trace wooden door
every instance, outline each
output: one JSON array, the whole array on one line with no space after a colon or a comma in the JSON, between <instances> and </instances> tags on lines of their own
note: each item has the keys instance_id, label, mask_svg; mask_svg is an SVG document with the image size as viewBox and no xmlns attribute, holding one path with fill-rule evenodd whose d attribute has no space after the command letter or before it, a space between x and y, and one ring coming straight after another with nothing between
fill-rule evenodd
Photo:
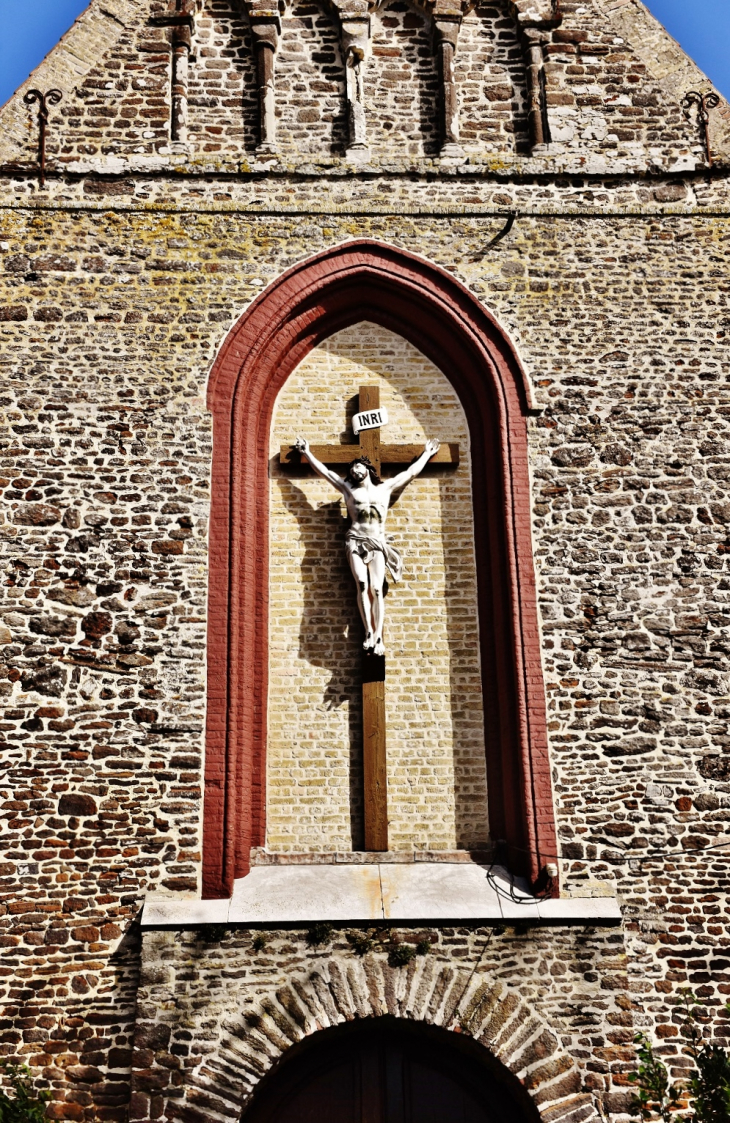
<instances>
[{"instance_id":1,"label":"wooden door","mask_svg":"<svg viewBox=\"0 0 730 1123\"><path fill-rule=\"evenodd\" d=\"M520 1102L519 1092L461 1050L456 1035L442 1031L427 1034L377 1025L379 1019L357 1027L347 1027L351 1032L326 1031L307 1042L300 1053L264 1080L249 1109L244 1114L243 1123L521 1123L534 1117Z\"/></svg>"}]
</instances>

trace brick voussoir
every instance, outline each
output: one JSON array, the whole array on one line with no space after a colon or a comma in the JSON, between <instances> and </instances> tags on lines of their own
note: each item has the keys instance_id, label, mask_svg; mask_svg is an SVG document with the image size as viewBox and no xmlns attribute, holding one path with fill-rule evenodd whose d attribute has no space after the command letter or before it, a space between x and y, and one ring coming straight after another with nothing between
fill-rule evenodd
<instances>
[{"instance_id":1,"label":"brick voussoir","mask_svg":"<svg viewBox=\"0 0 730 1123\"><path fill-rule=\"evenodd\" d=\"M521 1008L520 999L515 993L508 993L497 1005L486 1024L479 1034L479 1040L486 1044L491 1048L505 1025L515 1016L514 1030L516 1030L529 1013Z\"/></svg>"},{"instance_id":2,"label":"brick voussoir","mask_svg":"<svg viewBox=\"0 0 730 1123\"><path fill-rule=\"evenodd\" d=\"M520 1063L521 1057L521 1052L530 1040L538 1037L545 1027L531 1015L530 1011L526 1010L517 1014L507 1025L503 1031L494 1042L492 1047L494 1052L507 1067L516 1074L525 1066Z\"/></svg>"},{"instance_id":3,"label":"brick voussoir","mask_svg":"<svg viewBox=\"0 0 730 1123\"><path fill-rule=\"evenodd\" d=\"M598 1120L600 1117L592 1096L585 1094L571 1097L548 1108L542 1109L540 1113L543 1123L585 1123L589 1120Z\"/></svg>"},{"instance_id":4,"label":"brick voussoir","mask_svg":"<svg viewBox=\"0 0 730 1123\"><path fill-rule=\"evenodd\" d=\"M559 1052L557 1056L551 1056L548 1061L538 1064L536 1068L529 1069L521 1079L524 1086L528 1089L536 1092L544 1085L548 1085L553 1081L562 1077L571 1070L577 1072L575 1060L568 1054Z\"/></svg>"},{"instance_id":5,"label":"brick voussoir","mask_svg":"<svg viewBox=\"0 0 730 1123\"><path fill-rule=\"evenodd\" d=\"M539 1107L543 1104L547 1105L558 1102L564 1098L574 1095L580 1091L582 1084L581 1073L574 1067L552 1083L538 1086L530 1093L534 1103Z\"/></svg>"},{"instance_id":6,"label":"brick voussoir","mask_svg":"<svg viewBox=\"0 0 730 1123\"><path fill-rule=\"evenodd\" d=\"M536 1037L518 1054L512 1054L509 1059L503 1054L503 1060L516 1075L521 1075L528 1072L532 1066L556 1054L559 1048L558 1040L552 1032L538 1025L539 1031Z\"/></svg>"}]
</instances>

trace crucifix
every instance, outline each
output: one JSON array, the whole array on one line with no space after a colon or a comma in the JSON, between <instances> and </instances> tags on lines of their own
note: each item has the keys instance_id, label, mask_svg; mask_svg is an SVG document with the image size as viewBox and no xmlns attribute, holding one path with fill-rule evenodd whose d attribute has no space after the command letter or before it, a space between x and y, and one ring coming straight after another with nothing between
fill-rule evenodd
<instances>
[{"instance_id":1,"label":"crucifix","mask_svg":"<svg viewBox=\"0 0 730 1123\"><path fill-rule=\"evenodd\" d=\"M369 851L388 851L385 692L385 650L383 640L383 589L386 567L396 582L402 574L402 559L385 534L385 521L392 498L423 470L428 463L458 466L459 445L429 441L424 448L412 444L381 445L380 427L387 422L387 412L380 407L379 386L364 386L359 388L359 412L352 421L357 443L315 446L300 437L294 447L281 446L280 465L300 465L302 457L344 496L351 521L345 544L348 560L358 588L358 604L365 629L362 687L363 707L363 753L365 849ZM393 478L382 481L380 474L383 465L408 465ZM343 478L330 468L344 464L350 466Z\"/></svg>"}]
</instances>

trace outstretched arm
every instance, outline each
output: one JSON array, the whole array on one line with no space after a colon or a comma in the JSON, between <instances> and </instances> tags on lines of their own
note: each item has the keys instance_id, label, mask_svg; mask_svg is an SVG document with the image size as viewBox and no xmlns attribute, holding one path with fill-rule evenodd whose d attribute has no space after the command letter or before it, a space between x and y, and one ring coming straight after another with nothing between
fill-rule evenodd
<instances>
[{"instance_id":1,"label":"outstretched arm","mask_svg":"<svg viewBox=\"0 0 730 1123\"><path fill-rule=\"evenodd\" d=\"M349 490L348 486L342 478L336 473L330 470L315 457L311 450L307 441L303 437L298 437L295 446L305 457L316 473L325 479L343 494L347 494Z\"/></svg>"},{"instance_id":2,"label":"outstretched arm","mask_svg":"<svg viewBox=\"0 0 730 1123\"><path fill-rule=\"evenodd\" d=\"M431 458L435 455L440 446L439 440L429 440L424 447L424 452L404 471L400 473L387 482L390 487L391 494L402 489L417 476L418 476Z\"/></svg>"}]
</instances>

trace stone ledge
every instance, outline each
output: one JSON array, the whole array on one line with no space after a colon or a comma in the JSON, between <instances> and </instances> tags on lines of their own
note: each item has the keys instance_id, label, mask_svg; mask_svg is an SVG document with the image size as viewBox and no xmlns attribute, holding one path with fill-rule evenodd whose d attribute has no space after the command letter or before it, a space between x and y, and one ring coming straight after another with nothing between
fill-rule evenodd
<instances>
[{"instance_id":1,"label":"stone ledge","mask_svg":"<svg viewBox=\"0 0 730 1123\"><path fill-rule=\"evenodd\" d=\"M435 862L370 864L328 864L258 866L246 877L235 881L231 900L178 900L147 898L140 923L146 929L195 927L206 924L246 926L300 924L328 921L343 924L368 922L489 923L526 921L531 924L614 925L621 922L621 913L616 898L595 897L543 900L532 896L502 868L475 864Z\"/></svg>"},{"instance_id":2,"label":"stone ledge","mask_svg":"<svg viewBox=\"0 0 730 1123\"><path fill-rule=\"evenodd\" d=\"M251 866L256 867L267 866L352 865L411 864L415 863L448 864L477 864L488 865L491 854L486 850L441 850L385 851L381 852L363 851L341 851L310 853L280 853L268 851L264 848L254 848L251 852Z\"/></svg>"}]
</instances>

